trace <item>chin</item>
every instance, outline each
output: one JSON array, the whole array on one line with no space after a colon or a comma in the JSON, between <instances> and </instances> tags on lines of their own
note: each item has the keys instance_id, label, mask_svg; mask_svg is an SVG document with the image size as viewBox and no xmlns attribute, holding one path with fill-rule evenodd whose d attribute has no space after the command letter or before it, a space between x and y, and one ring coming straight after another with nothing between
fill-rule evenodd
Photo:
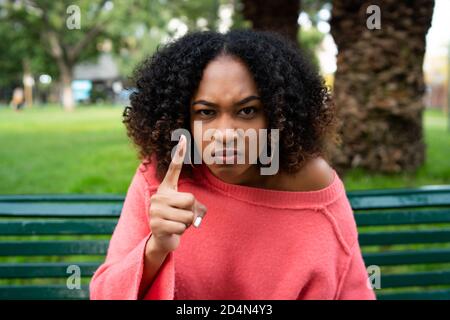
<instances>
[{"instance_id":1,"label":"chin","mask_svg":"<svg viewBox=\"0 0 450 320\"><path fill-rule=\"evenodd\" d=\"M207 166L213 174L217 177L224 181L231 183L238 183L242 179L242 175L246 172L249 167L248 165L226 164L216 164L212 165Z\"/></svg>"}]
</instances>

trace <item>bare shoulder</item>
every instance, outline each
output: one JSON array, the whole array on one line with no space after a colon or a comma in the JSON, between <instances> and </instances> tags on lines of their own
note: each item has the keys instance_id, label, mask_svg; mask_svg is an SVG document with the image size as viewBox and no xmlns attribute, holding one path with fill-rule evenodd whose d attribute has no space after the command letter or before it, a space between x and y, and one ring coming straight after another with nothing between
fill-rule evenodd
<instances>
[{"instance_id":1,"label":"bare shoulder","mask_svg":"<svg viewBox=\"0 0 450 320\"><path fill-rule=\"evenodd\" d=\"M287 177L284 181L284 188L294 191L315 191L323 189L329 186L333 181L334 175L333 168L329 165L327 161L321 157L317 157L308 161L303 167L303 168L296 173Z\"/></svg>"}]
</instances>

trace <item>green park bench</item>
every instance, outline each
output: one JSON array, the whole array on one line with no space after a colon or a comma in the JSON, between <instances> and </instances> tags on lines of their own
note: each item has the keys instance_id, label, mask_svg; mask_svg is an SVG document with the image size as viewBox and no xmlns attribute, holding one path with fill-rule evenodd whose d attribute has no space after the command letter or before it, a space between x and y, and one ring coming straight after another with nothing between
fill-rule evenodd
<instances>
[{"instance_id":1,"label":"green park bench","mask_svg":"<svg viewBox=\"0 0 450 320\"><path fill-rule=\"evenodd\" d=\"M89 299L88 283L94 272L104 259L108 246L108 241L120 216L124 195L2 195L0 199L0 299ZM355 191L348 194L358 226L360 243L366 266L378 265L381 272L381 289L376 290L378 299L450 299L450 222L450 186L432 186L415 189ZM82 282L80 288L68 289L67 280L73 273L71 265L78 266Z\"/></svg>"}]
</instances>

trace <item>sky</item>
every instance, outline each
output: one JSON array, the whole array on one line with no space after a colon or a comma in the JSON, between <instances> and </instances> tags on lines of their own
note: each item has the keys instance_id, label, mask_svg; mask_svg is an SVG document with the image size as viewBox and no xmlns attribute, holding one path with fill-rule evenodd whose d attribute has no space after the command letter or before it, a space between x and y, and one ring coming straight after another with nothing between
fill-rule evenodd
<instances>
[{"instance_id":1,"label":"sky","mask_svg":"<svg viewBox=\"0 0 450 320\"><path fill-rule=\"evenodd\" d=\"M450 39L450 0L436 0L435 5L432 22L432 25L428 32L426 40L427 42L427 51L434 55L446 55Z\"/></svg>"},{"instance_id":2,"label":"sky","mask_svg":"<svg viewBox=\"0 0 450 320\"><path fill-rule=\"evenodd\" d=\"M426 38L427 45L423 68L425 73L425 78L428 83L443 84L449 78L449 68L450 54L448 51L450 47L450 0L436 0L433 16L431 29L430 28Z\"/></svg>"}]
</instances>

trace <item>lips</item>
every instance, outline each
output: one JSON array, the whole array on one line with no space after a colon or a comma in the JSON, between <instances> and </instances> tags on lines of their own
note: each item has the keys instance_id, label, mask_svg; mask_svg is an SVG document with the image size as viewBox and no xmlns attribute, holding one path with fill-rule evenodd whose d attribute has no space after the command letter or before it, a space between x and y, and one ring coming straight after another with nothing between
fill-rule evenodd
<instances>
[{"instance_id":1,"label":"lips","mask_svg":"<svg viewBox=\"0 0 450 320\"><path fill-rule=\"evenodd\" d=\"M236 156L240 154L237 149L223 149L219 150L213 150L212 152L212 156L215 157L216 155L219 156L223 157L232 156Z\"/></svg>"}]
</instances>

